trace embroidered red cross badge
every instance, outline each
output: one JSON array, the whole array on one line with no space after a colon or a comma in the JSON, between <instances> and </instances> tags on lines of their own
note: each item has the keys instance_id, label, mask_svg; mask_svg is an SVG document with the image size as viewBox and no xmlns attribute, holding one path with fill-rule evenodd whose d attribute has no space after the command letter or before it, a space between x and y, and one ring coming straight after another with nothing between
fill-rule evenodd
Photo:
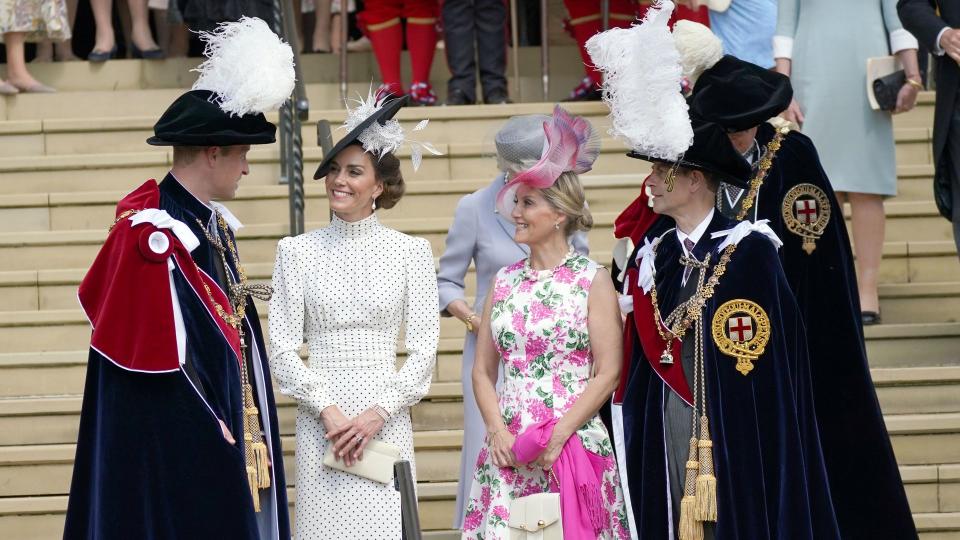
<instances>
[{"instance_id":1,"label":"embroidered red cross badge","mask_svg":"<svg viewBox=\"0 0 960 540\"><path fill-rule=\"evenodd\" d=\"M803 199L795 201L796 212L798 221L805 224L814 224L818 219L818 214L817 201L813 199Z\"/></svg>"},{"instance_id":2,"label":"embroidered red cross badge","mask_svg":"<svg viewBox=\"0 0 960 540\"><path fill-rule=\"evenodd\" d=\"M738 316L734 317L730 317L727 324L728 328L728 334L731 340L738 342L745 342L751 340L754 334L752 318L748 316Z\"/></svg>"}]
</instances>

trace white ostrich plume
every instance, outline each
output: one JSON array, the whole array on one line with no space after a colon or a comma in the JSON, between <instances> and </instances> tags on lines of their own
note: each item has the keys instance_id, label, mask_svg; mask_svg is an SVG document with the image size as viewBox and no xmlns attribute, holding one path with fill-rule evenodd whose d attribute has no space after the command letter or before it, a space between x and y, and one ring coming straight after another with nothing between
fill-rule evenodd
<instances>
[{"instance_id":1,"label":"white ostrich plume","mask_svg":"<svg viewBox=\"0 0 960 540\"><path fill-rule=\"evenodd\" d=\"M204 55L208 58L195 69L201 75L193 86L193 90L209 90L215 94L214 101L227 113L238 116L268 112L278 109L290 96L294 90L295 75L292 49L259 18L243 17L239 21L223 23L211 32L201 32L199 38L205 42Z\"/></svg>"},{"instance_id":2,"label":"white ostrich plume","mask_svg":"<svg viewBox=\"0 0 960 540\"><path fill-rule=\"evenodd\" d=\"M678 52L668 25L675 4L667 0L662 0L650 8L641 23L627 28L614 28L598 34L588 40L586 47L594 65L604 74L603 98L611 110L611 134L629 145L632 150L651 157L675 161L693 142L693 133L686 103L681 93L682 71Z\"/></svg>"},{"instance_id":3,"label":"white ostrich plume","mask_svg":"<svg viewBox=\"0 0 960 540\"><path fill-rule=\"evenodd\" d=\"M680 20L675 23L673 33L676 47L680 54L683 74L688 80L691 88L695 85L696 81L704 71L714 66L723 57L723 48L721 40L707 27L697 22L686 20Z\"/></svg>"},{"instance_id":4,"label":"white ostrich plume","mask_svg":"<svg viewBox=\"0 0 960 540\"><path fill-rule=\"evenodd\" d=\"M443 155L431 143L407 139L403 128L397 119L389 119L382 124L378 122L374 122L362 131L357 138L362 145L364 150L380 158L389 153L395 153L405 144L410 146L412 164L415 172L422 163L423 150L435 155ZM349 132L356 128L364 121L383 107L387 101L387 97L377 100L371 88L366 99L359 95L354 101L357 105L352 108L347 104L347 117L342 127L345 131ZM430 120L426 119L419 122L411 131L423 131L427 126Z\"/></svg>"}]
</instances>

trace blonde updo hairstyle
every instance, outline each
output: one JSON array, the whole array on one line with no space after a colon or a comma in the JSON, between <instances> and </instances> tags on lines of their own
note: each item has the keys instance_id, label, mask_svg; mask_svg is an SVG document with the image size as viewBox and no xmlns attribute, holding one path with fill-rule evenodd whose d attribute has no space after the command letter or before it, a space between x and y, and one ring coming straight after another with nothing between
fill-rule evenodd
<instances>
[{"instance_id":1,"label":"blonde updo hairstyle","mask_svg":"<svg viewBox=\"0 0 960 540\"><path fill-rule=\"evenodd\" d=\"M565 215L567 219L564 228L565 235L569 236L579 231L589 231L593 226L593 217L586 203L585 191L578 175L572 172L564 172L552 186L541 190L546 201L555 209Z\"/></svg>"}]
</instances>

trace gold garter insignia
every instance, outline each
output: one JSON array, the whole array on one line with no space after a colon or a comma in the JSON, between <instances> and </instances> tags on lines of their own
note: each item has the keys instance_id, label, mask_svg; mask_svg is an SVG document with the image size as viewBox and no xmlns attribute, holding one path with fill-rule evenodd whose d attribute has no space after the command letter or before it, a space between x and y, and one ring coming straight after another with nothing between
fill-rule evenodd
<instances>
[{"instance_id":1,"label":"gold garter insignia","mask_svg":"<svg viewBox=\"0 0 960 540\"><path fill-rule=\"evenodd\" d=\"M803 183L797 185L787 192L782 203L782 217L787 228L791 233L801 236L803 240L802 248L809 255L815 250L816 246L815 242L821 237L829 221L832 209L829 201L824 191L815 185L808 183Z\"/></svg>"},{"instance_id":2,"label":"gold garter insignia","mask_svg":"<svg viewBox=\"0 0 960 540\"><path fill-rule=\"evenodd\" d=\"M735 299L722 304L715 312L712 323L712 334L715 342L721 352L737 359L736 369L745 376L754 368L753 362L763 354L770 337L770 322L766 313L757 303L743 299Z\"/></svg>"}]
</instances>

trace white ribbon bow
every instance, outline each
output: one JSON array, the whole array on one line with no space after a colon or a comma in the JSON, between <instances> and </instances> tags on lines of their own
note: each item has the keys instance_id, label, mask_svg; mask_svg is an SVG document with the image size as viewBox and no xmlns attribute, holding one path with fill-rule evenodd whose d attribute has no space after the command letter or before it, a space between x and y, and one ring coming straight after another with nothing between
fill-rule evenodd
<instances>
[{"instance_id":1,"label":"white ribbon bow","mask_svg":"<svg viewBox=\"0 0 960 540\"><path fill-rule=\"evenodd\" d=\"M720 252L730 245L738 245L742 239L754 232L761 234L771 241L771 242L778 250L783 244L777 235L768 225L769 220L763 219L754 223L749 221L743 221L737 224L734 228L712 233L711 238L714 239L723 237L727 238L717 247L717 252Z\"/></svg>"},{"instance_id":2,"label":"white ribbon bow","mask_svg":"<svg viewBox=\"0 0 960 540\"><path fill-rule=\"evenodd\" d=\"M638 280L637 284L643 289L644 294L647 294L654 285L655 263L655 248L658 244L661 238L656 238L653 242L645 238L644 244L637 253L638 269Z\"/></svg>"},{"instance_id":3,"label":"white ribbon bow","mask_svg":"<svg viewBox=\"0 0 960 540\"><path fill-rule=\"evenodd\" d=\"M238 232L244 225L239 220L227 207L220 203L211 200L210 206L221 214L227 224L234 233Z\"/></svg>"},{"instance_id":4,"label":"white ribbon bow","mask_svg":"<svg viewBox=\"0 0 960 540\"><path fill-rule=\"evenodd\" d=\"M186 224L173 218L164 210L154 208L151 208L140 211L129 218L133 227L145 223L149 223L158 228L166 229L170 229L173 233L187 249L191 252L200 245L199 240Z\"/></svg>"}]
</instances>

